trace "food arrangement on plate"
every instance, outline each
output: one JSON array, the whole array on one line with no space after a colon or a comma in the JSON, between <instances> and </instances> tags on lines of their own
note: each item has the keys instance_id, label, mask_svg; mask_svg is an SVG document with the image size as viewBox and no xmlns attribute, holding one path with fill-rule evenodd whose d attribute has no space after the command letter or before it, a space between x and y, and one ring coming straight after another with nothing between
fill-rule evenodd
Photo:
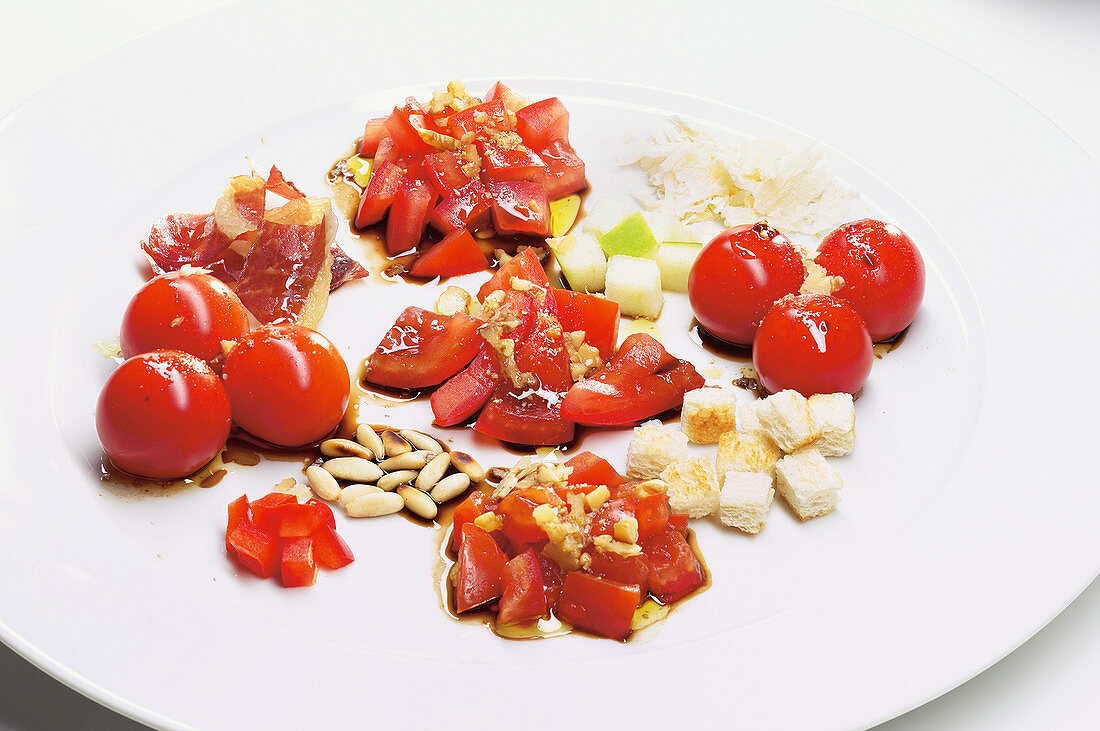
<instances>
[{"instance_id":1,"label":"food arrangement on plate","mask_svg":"<svg viewBox=\"0 0 1100 731\"><path fill-rule=\"evenodd\" d=\"M154 275L134 297L121 320L121 363L103 386L95 417L100 441L111 465L130 476L163 481L189 477L223 454L229 438L304 455L304 484L291 477L264 497L229 502L225 541L230 558L260 577L279 576L285 587L313 585L319 566L335 570L353 562L354 525L338 530L329 502L339 504L348 517L376 517L403 512L445 526L446 605L456 615L479 613L502 637L541 636L575 630L620 640L664 617L673 605L706 588L709 577L689 524L715 515L722 524L752 535L764 529L775 491L802 521L828 514L838 505L843 481L829 461L854 449L856 398L873 370L873 344L898 339L917 315L924 290L924 264L917 246L897 226L870 218L839 224L851 192L827 173L818 154L764 139L726 146L680 120L626 151L623 162L644 169L650 185L635 201L597 201L581 214L589 186L584 161L569 141L570 116L559 98L528 101L499 81L480 99L453 81L424 102L409 97L386 116L368 120L353 152L328 170L335 202L364 247L381 246L387 258L383 278L436 284L456 276L471 289L447 285L431 310L409 304L377 344L354 379L340 351L321 333L329 295L357 278L368 282L333 296L369 297L371 272L334 242L341 222L329 199L307 196L279 172L236 176L208 214L171 215L155 224L141 247ZM688 299L702 339L730 357L752 358L738 381L723 384L646 332L619 333L625 317L660 321L666 295ZM429 396L433 423L390 428L348 420L352 392L372 390ZM484 469L475 455L449 449L437 429L466 429L530 453L513 464ZM579 429L634 429L621 470L589 450L561 459ZM830 229L813 256L776 228L814 235ZM716 445L716 453L693 457L689 445ZM269 193L287 202L267 209Z\"/></svg>"}]
</instances>

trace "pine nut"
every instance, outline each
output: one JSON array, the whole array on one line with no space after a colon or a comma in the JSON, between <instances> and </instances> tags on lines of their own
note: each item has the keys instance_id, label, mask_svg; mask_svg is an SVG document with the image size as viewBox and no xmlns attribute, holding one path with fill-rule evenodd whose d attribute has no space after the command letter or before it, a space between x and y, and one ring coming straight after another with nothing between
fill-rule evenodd
<instances>
[{"instance_id":1,"label":"pine nut","mask_svg":"<svg viewBox=\"0 0 1100 731\"><path fill-rule=\"evenodd\" d=\"M399 470L419 470L423 469L433 456L430 452L424 451L415 451L388 457L377 465L387 472L393 472Z\"/></svg>"},{"instance_id":2,"label":"pine nut","mask_svg":"<svg viewBox=\"0 0 1100 731\"><path fill-rule=\"evenodd\" d=\"M382 459L386 456L384 446L381 439L371 426L367 425L359 425L356 431L356 440L363 446L371 450L375 459Z\"/></svg>"},{"instance_id":3,"label":"pine nut","mask_svg":"<svg viewBox=\"0 0 1100 731\"><path fill-rule=\"evenodd\" d=\"M382 431L381 438L384 448L384 454L392 457L412 451L412 446L396 432L391 430Z\"/></svg>"},{"instance_id":4,"label":"pine nut","mask_svg":"<svg viewBox=\"0 0 1100 731\"><path fill-rule=\"evenodd\" d=\"M306 470L306 477L312 490L316 495L324 500L334 500L340 497L341 491L339 484L336 479L327 471L319 465L311 465Z\"/></svg>"},{"instance_id":5,"label":"pine nut","mask_svg":"<svg viewBox=\"0 0 1100 731\"><path fill-rule=\"evenodd\" d=\"M430 494L433 500L440 504L447 502L457 497L463 493L469 488L471 481L467 475L462 473L456 473L444 478L433 487Z\"/></svg>"},{"instance_id":6,"label":"pine nut","mask_svg":"<svg viewBox=\"0 0 1100 731\"><path fill-rule=\"evenodd\" d=\"M400 495L404 501L405 508L416 515L426 520L434 519L438 513L438 508L436 504L429 495L424 492L413 487L404 486L397 488L396 493Z\"/></svg>"},{"instance_id":7,"label":"pine nut","mask_svg":"<svg viewBox=\"0 0 1100 731\"><path fill-rule=\"evenodd\" d=\"M349 517L376 517L395 513L404 508L404 502L401 496L395 493L381 492L364 495L352 502L345 504L345 511Z\"/></svg>"},{"instance_id":8,"label":"pine nut","mask_svg":"<svg viewBox=\"0 0 1100 731\"><path fill-rule=\"evenodd\" d=\"M374 485L358 484L353 484L346 487L340 492L339 501L345 506L357 500L365 495L379 493L384 491Z\"/></svg>"},{"instance_id":9,"label":"pine nut","mask_svg":"<svg viewBox=\"0 0 1100 731\"><path fill-rule=\"evenodd\" d=\"M470 455L459 451L455 451L451 453L451 461L456 470L464 474L474 483L483 481L486 477L486 473L483 467Z\"/></svg>"},{"instance_id":10,"label":"pine nut","mask_svg":"<svg viewBox=\"0 0 1100 731\"><path fill-rule=\"evenodd\" d=\"M345 439L334 438L323 441L320 445L321 454L327 457L341 457L352 456L370 460L374 458L374 452L370 449L362 445L357 442Z\"/></svg>"},{"instance_id":11,"label":"pine nut","mask_svg":"<svg viewBox=\"0 0 1100 731\"><path fill-rule=\"evenodd\" d=\"M424 450L437 454L444 451L443 446L435 439L419 431L411 430L401 430L397 433L418 450Z\"/></svg>"},{"instance_id":12,"label":"pine nut","mask_svg":"<svg viewBox=\"0 0 1100 731\"><path fill-rule=\"evenodd\" d=\"M451 460L450 455L445 452L442 452L431 459L428 463L421 471L415 482L415 486L420 490L427 492L431 490L444 476L450 466Z\"/></svg>"},{"instance_id":13,"label":"pine nut","mask_svg":"<svg viewBox=\"0 0 1100 731\"><path fill-rule=\"evenodd\" d=\"M387 491L392 491L397 487L411 482L417 477L418 473L413 470L400 470L388 473L377 480L377 486L381 489Z\"/></svg>"},{"instance_id":14,"label":"pine nut","mask_svg":"<svg viewBox=\"0 0 1100 731\"><path fill-rule=\"evenodd\" d=\"M359 457L339 457L324 462L322 466L327 471L335 478L358 483L373 483L383 476L383 470L373 462Z\"/></svg>"}]
</instances>

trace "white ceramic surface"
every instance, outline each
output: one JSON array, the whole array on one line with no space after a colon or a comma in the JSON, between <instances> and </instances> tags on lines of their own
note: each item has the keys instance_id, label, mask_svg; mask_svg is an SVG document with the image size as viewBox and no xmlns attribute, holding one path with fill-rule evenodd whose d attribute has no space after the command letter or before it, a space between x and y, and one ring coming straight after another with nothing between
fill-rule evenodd
<instances>
[{"instance_id":1,"label":"white ceramic surface","mask_svg":"<svg viewBox=\"0 0 1100 731\"><path fill-rule=\"evenodd\" d=\"M287 469L240 471L214 490L127 501L92 480L98 457L89 409L110 363L98 359L91 344L112 334L121 308L138 282L134 244L166 210L203 210L246 154L260 166L275 161L306 190L318 190L324 167L404 83L448 77L545 76L546 64L512 45L506 73L499 59L478 59L455 69L444 38L436 56L363 78L338 51L325 50L323 30L342 10L296 18L288 58L273 52L288 15L252 16L231 7L241 23L233 34L196 20L116 53L22 109L0 131L3 170L0 219L17 271L52 273L13 281L10 288L35 316L8 325L24 356L4 362L5 445L0 544L24 593L0 597L4 639L63 680L144 721L213 727L269 713L283 722L352 724L367 705L377 720L421 721L479 712L462 682L434 691L431 708L418 707L410 686L392 679L455 673L495 693L501 711L524 709L533 687L576 688L575 673L597 673L612 694L654 669L668 670L665 700L645 709L581 704L586 720L686 713L691 720L715 720L736 700L739 717L756 725L861 725L894 715L971 676L1040 628L1096 574L1098 551L1086 521L1097 499L1073 479L1077 463L1048 464L1057 437L1034 424L1080 424L1090 397L1059 403L1031 385L1029 334L1042 330L1071 350L1058 380L1082 379L1085 365L1072 357L1090 263L1065 273L1012 234L1055 219L1064 232L1080 229L1097 190L1096 169L1034 112L978 75L924 48L814 5L755 10L760 28L780 23L798 58L771 59L766 37L744 38L738 53L775 61L751 78L716 76L701 43L655 50L632 63L603 55L594 75L592 50L558 61L554 76L587 76L673 88L730 105L614 83L517 79L516 87L565 96L573 115L574 141L589 162L597 196L622 191L630 180L611 163L622 132L644 133L653 109L693 115L722 128L817 138L830 149L842 174L922 243L932 270L927 307L903 348L880 362L860 407L860 450L841 467L849 486L840 512L801 526L777 505L767 532L754 541L703 526L700 539L717 581L644 643L625 646L575 639L516 645L446 621L436 610L429 582L432 538L399 520L345 527L361 561L303 593L237 577L219 547L223 504L244 490L263 491ZM351 361L365 354L410 295L402 288L355 284L335 296L325 327ZM74 149L95 181L62 197L47 185L71 165ZM172 71L197 38L223 34L228 53L216 59L190 56L186 73ZM211 85L228 67L247 68L264 48L266 69L245 87ZM682 338L686 311L674 300L658 327L673 343ZM310 92L280 96L281 81L323 67ZM816 32L823 26L861 41L826 53ZM597 14L576 47L588 50L616 18ZM158 92L165 84L198 103L166 113ZM1059 488L1059 506L1032 499L1038 477ZM585 443L621 458L622 434ZM60 603L74 610L64 625L41 611ZM573 718L548 707L536 721L556 726ZM1045 184L1024 190L1006 173L1016 171ZM327 673L345 680L355 693L333 693ZM909 100L908 115L893 115L891 99Z\"/></svg>"}]
</instances>

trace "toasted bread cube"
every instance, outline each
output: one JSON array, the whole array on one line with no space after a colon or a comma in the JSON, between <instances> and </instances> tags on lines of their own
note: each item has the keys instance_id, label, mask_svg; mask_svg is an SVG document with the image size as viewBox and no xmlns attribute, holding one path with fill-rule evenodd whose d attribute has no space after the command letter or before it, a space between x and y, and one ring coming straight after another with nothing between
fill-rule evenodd
<instances>
[{"instance_id":1,"label":"toasted bread cube","mask_svg":"<svg viewBox=\"0 0 1100 731\"><path fill-rule=\"evenodd\" d=\"M626 462L626 476L632 480L645 480L658 478L666 467L674 462L688 458L688 439L686 435L674 428L661 425L642 425L634 429L632 438L628 446Z\"/></svg>"},{"instance_id":2,"label":"toasted bread cube","mask_svg":"<svg viewBox=\"0 0 1100 731\"><path fill-rule=\"evenodd\" d=\"M711 461L705 457L694 457L672 463L661 473L661 477L668 485L667 494L670 508L673 512L686 514L690 517L697 518L712 514L718 509L720 492Z\"/></svg>"},{"instance_id":3,"label":"toasted bread cube","mask_svg":"<svg viewBox=\"0 0 1100 731\"><path fill-rule=\"evenodd\" d=\"M723 482L719 504L719 518L722 523L751 534L756 534L764 527L768 510L772 502L775 490L772 486L772 479L766 474L759 472L745 472L732 470L722 476Z\"/></svg>"},{"instance_id":4,"label":"toasted bread cube","mask_svg":"<svg viewBox=\"0 0 1100 731\"><path fill-rule=\"evenodd\" d=\"M846 456L854 450L855 412L853 398L849 393L817 394L810 397L808 401L812 419L821 436L812 444L823 456L830 457Z\"/></svg>"},{"instance_id":5,"label":"toasted bread cube","mask_svg":"<svg viewBox=\"0 0 1100 731\"><path fill-rule=\"evenodd\" d=\"M719 388L699 388L685 394L681 414L681 428L692 442L703 444L715 443L723 433L735 428L736 422L737 394L733 391Z\"/></svg>"},{"instance_id":6,"label":"toasted bread cube","mask_svg":"<svg viewBox=\"0 0 1100 731\"><path fill-rule=\"evenodd\" d=\"M763 400L757 407L757 413L762 427L784 452L791 453L814 442L820 435L811 416L807 399L795 390L784 390L770 396Z\"/></svg>"},{"instance_id":7,"label":"toasted bread cube","mask_svg":"<svg viewBox=\"0 0 1100 731\"><path fill-rule=\"evenodd\" d=\"M757 400L740 402L736 406L735 420L736 431L743 434L751 432L763 430L758 414L759 406L761 402Z\"/></svg>"},{"instance_id":8,"label":"toasted bread cube","mask_svg":"<svg viewBox=\"0 0 1100 731\"><path fill-rule=\"evenodd\" d=\"M763 473L774 480L776 462L784 455L772 439L766 433L757 431L740 434L732 430L725 433L720 437L716 460L717 473L723 481L725 476L730 471Z\"/></svg>"},{"instance_id":9,"label":"toasted bread cube","mask_svg":"<svg viewBox=\"0 0 1100 731\"><path fill-rule=\"evenodd\" d=\"M843 485L842 478L826 462L820 452L813 448L804 448L778 460L776 467L776 488L802 521L828 513L839 503L840 497L839 492Z\"/></svg>"},{"instance_id":10,"label":"toasted bread cube","mask_svg":"<svg viewBox=\"0 0 1100 731\"><path fill-rule=\"evenodd\" d=\"M652 319L659 318L664 302L659 268L655 260L623 255L614 255L609 258L605 281L605 294L606 298L619 304L622 315L644 317Z\"/></svg>"}]
</instances>

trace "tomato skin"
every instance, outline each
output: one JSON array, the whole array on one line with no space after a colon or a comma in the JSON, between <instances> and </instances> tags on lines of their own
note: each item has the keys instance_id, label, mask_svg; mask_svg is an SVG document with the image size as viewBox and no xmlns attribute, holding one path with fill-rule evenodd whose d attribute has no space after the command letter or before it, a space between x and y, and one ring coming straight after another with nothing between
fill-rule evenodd
<instances>
[{"instance_id":1,"label":"tomato skin","mask_svg":"<svg viewBox=\"0 0 1100 731\"><path fill-rule=\"evenodd\" d=\"M100 442L110 461L120 470L140 477L162 480L179 478L192 474L216 456L228 437L231 421L230 402L218 378L206 363L193 355L179 351L161 350L142 354L127 360L108 377L99 396L96 412L96 426Z\"/></svg>"},{"instance_id":2,"label":"tomato skin","mask_svg":"<svg viewBox=\"0 0 1100 731\"><path fill-rule=\"evenodd\" d=\"M124 358L155 350L181 350L210 362L222 355L221 341L236 340L249 331L248 313L235 293L221 281L207 273L186 274L173 270L150 280L133 296L124 313L120 330L121 349Z\"/></svg>"},{"instance_id":3,"label":"tomato skin","mask_svg":"<svg viewBox=\"0 0 1100 731\"><path fill-rule=\"evenodd\" d=\"M871 219L843 224L823 239L815 260L831 275L843 277L844 285L833 295L847 301L863 317L873 341L879 342L891 339L911 324L921 304L925 288L925 266L921 255L912 239L894 225Z\"/></svg>"},{"instance_id":4,"label":"tomato skin","mask_svg":"<svg viewBox=\"0 0 1100 731\"><path fill-rule=\"evenodd\" d=\"M371 355L364 377L369 382L393 388L420 388L437 385L453 376L466 367L479 353L483 342L478 333L480 322L460 312L452 316L441 315L411 305L403 311Z\"/></svg>"},{"instance_id":5,"label":"tomato skin","mask_svg":"<svg viewBox=\"0 0 1100 731\"><path fill-rule=\"evenodd\" d=\"M778 299L799 290L805 278L805 269L798 251L786 237L765 223L734 227L720 234L703 248L689 274L688 294L692 309L701 326L715 337L736 345L749 346L761 321Z\"/></svg>"},{"instance_id":6,"label":"tomato skin","mask_svg":"<svg viewBox=\"0 0 1100 731\"><path fill-rule=\"evenodd\" d=\"M247 432L276 446L295 447L317 442L332 432L340 423L349 399L350 379L346 365L333 344L321 334L308 328L291 324L270 324L257 329L241 340L226 357L222 371L222 379L232 407L234 422Z\"/></svg>"},{"instance_id":7,"label":"tomato skin","mask_svg":"<svg viewBox=\"0 0 1100 731\"><path fill-rule=\"evenodd\" d=\"M597 635L617 639L624 639L630 632L634 611L641 602L641 589L638 585L624 584L579 571L566 573L558 603L558 613L561 618L578 628Z\"/></svg>"},{"instance_id":8,"label":"tomato skin","mask_svg":"<svg viewBox=\"0 0 1100 731\"><path fill-rule=\"evenodd\" d=\"M763 386L772 393L792 388L807 397L820 393L845 392L855 394L862 388L870 372L873 361L872 341L866 326L858 314L847 302L832 296L816 294L806 294L783 298L764 319L753 343L753 362Z\"/></svg>"}]
</instances>

